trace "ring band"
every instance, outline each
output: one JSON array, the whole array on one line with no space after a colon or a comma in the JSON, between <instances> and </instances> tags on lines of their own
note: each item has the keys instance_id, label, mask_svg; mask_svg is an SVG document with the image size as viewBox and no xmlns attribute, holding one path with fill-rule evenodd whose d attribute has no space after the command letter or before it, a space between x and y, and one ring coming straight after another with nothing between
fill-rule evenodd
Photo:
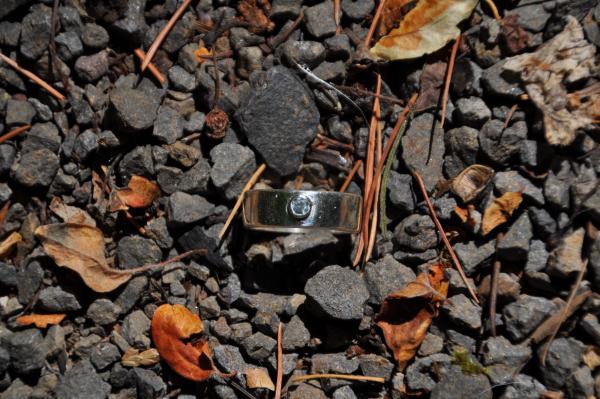
<instances>
[{"instance_id":1,"label":"ring band","mask_svg":"<svg viewBox=\"0 0 600 399\"><path fill-rule=\"evenodd\" d=\"M244 224L248 229L276 232L297 233L317 229L326 230L336 233L357 233L360 225L362 204L362 197L354 194L335 192L299 190L251 190L245 193L242 212Z\"/></svg>"}]
</instances>

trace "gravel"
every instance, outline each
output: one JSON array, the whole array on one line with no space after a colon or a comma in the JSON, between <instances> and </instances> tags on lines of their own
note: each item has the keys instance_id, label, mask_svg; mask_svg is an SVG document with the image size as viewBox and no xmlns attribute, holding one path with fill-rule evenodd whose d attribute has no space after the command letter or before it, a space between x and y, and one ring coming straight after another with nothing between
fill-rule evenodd
<instances>
[{"instance_id":1,"label":"gravel","mask_svg":"<svg viewBox=\"0 0 600 399\"><path fill-rule=\"evenodd\" d=\"M97 374L89 360L85 359L77 363L61 377L56 388L56 395L60 397L78 399L103 399L107 398L110 392L111 386L106 382Z\"/></svg>"},{"instance_id":2,"label":"gravel","mask_svg":"<svg viewBox=\"0 0 600 399\"><path fill-rule=\"evenodd\" d=\"M384 257L375 263L368 263L365 268L364 273L364 279L370 294L369 303L374 305L382 303L386 296L396 291L399 291L405 287L407 283L415 280L416 276L414 272L406 266L395 260L392 256L388 254Z\"/></svg>"},{"instance_id":3,"label":"gravel","mask_svg":"<svg viewBox=\"0 0 600 399\"><path fill-rule=\"evenodd\" d=\"M233 200L239 195L247 181L250 177L256 168L256 163L254 154L248 147L233 143L221 143L211 150L210 155L213 165L210 172L210 177L213 184L227 200Z\"/></svg>"},{"instance_id":4,"label":"gravel","mask_svg":"<svg viewBox=\"0 0 600 399\"><path fill-rule=\"evenodd\" d=\"M524 339L544 320L559 309L557 305L546 298L538 297L522 294L516 302L511 303L504 308L503 315L507 333L510 339L514 342L518 342Z\"/></svg>"},{"instance_id":5,"label":"gravel","mask_svg":"<svg viewBox=\"0 0 600 399\"><path fill-rule=\"evenodd\" d=\"M109 100L109 107L105 117L110 118L110 123L116 131L122 131L126 133L136 133L151 128L154 122L160 103L160 97L151 95L139 89L117 88L110 93Z\"/></svg>"}]
</instances>

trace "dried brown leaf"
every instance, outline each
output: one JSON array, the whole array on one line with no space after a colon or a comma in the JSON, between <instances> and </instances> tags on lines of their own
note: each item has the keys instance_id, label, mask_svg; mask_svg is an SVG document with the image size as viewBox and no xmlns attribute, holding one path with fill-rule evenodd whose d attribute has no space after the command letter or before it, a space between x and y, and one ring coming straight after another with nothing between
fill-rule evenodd
<instances>
[{"instance_id":1,"label":"dried brown leaf","mask_svg":"<svg viewBox=\"0 0 600 399\"><path fill-rule=\"evenodd\" d=\"M518 208L522 201L522 194L519 192L507 192L500 197L493 200L492 204L485 209L483 216L481 229L483 235L486 235L494 229L508 221L513 212Z\"/></svg>"},{"instance_id":2,"label":"dried brown leaf","mask_svg":"<svg viewBox=\"0 0 600 399\"><path fill-rule=\"evenodd\" d=\"M244 370L246 376L247 386L252 389L264 388L272 391L276 390L274 384L266 370L262 368L248 368Z\"/></svg>"},{"instance_id":3,"label":"dried brown leaf","mask_svg":"<svg viewBox=\"0 0 600 399\"><path fill-rule=\"evenodd\" d=\"M454 212L459 218L462 222L471 228L474 228L477 224L477 219L473 218L473 213L475 209L474 205L470 204L465 208L457 206L454 207Z\"/></svg>"},{"instance_id":4,"label":"dried brown leaf","mask_svg":"<svg viewBox=\"0 0 600 399\"><path fill-rule=\"evenodd\" d=\"M517 54L532 45L533 39L532 35L523 28L519 23L519 16L516 14L511 14L502 19L500 23L502 43L510 55Z\"/></svg>"},{"instance_id":5,"label":"dried brown leaf","mask_svg":"<svg viewBox=\"0 0 600 399\"><path fill-rule=\"evenodd\" d=\"M451 191L461 199L465 203L471 202L479 196L485 189L493 177L494 173L493 169L487 166L478 164L474 164L467 167L452 179L450 186Z\"/></svg>"},{"instance_id":6,"label":"dried brown leaf","mask_svg":"<svg viewBox=\"0 0 600 399\"><path fill-rule=\"evenodd\" d=\"M420 92L415 107L415 111L418 112L429 109L437 105L446 72L447 64L441 60L433 63L424 65L420 79Z\"/></svg>"},{"instance_id":7,"label":"dried brown leaf","mask_svg":"<svg viewBox=\"0 0 600 399\"><path fill-rule=\"evenodd\" d=\"M181 305L163 304L155 311L152 320L152 338L161 357L172 369L185 378L196 381L202 381L208 379L214 374L219 372L214 366L210 349L206 340L202 340L194 344L184 343L182 339L188 339L194 334L202 332L204 327L200 317Z\"/></svg>"},{"instance_id":8,"label":"dried brown leaf","mask_svg":"<svg viewBox=\"0 0 600 399\"><path fill-rule=\"evenodd\" d=\"M372 54L381 59L389 60L412 59L437 51L459 35L460 31L457 26L461 21L469 17L479 0L419 0L416 6L406 14L400 23L398 28L391 30L389 34L380 39L371 50Z\"/></svg>"},{"instance_id":9,"label":"dried brown leaf","mask_svg":"<svg viewBox=\"0 0 600 399\"><path fill-rule=\"evenodd\" d=\"M207 48L203 46L198 48L198 49L194 51L194 55L196 59L199 64L203 64L208 58L206 57L211 56L212 56L212 50L207 49Z\"/></svg>"},{"instance_id":10,"label":"dried brown leaf","mask_svg":"<svg viewBox=\"0 0 600 399\"><path fill-rule=\"evenodd\" d=\"M161 191L157 184L141 176L132 176L128 184L127 188L115 190L111 200L110 209L111 211L126 210L130 208L145 208L151 205L156 199L160 197Z\"/></svg>"},{"instance_id":11,"label":"dried brown leaf","mask_svg":"<svg viewBox=\"0 0 600 399\"><path fill-rule=\"evenodd\" d=\"M59 266L68 268L79 274L88 287L97 292L110 292L129 280L133 276L125 270L116 270L109 267L104 254L105 249L104 238L100 230L92 226L70 223L43 225L36 229L35 234L41 241L45 251L55 262Z\"/></svg>"},{"instance_id":12,"label":"dried brown leaf","mask_svg":"<svg viewBox=\"0 0 600 399\"><path fill-rule=\"evenodd\" d=\"M149 366L156 364L160 361L160 357L159 353L155 348L151 348L142 352L132 347L126 351L121 360L121 364L126 367L130 367Z\"/></svg>"},{"instance_id":13,"label":"dried brown leaf","mask_svg":"<svg viewBox=\"0 0 600 399\"><path fill-rule=\"evenodd\" d=\"M437 313L437 309L445 299L448 289L448 281L445 275L445 267L440 264L434 264L429 270L418 275L416 279L400 291L390 294L382 303L380 312L375 319L377 325L381 328L387 345L392 351L400 369L403 370L408 362L414 357L418 348L424 339L433 318Z\"/></svg>"},{"instance_id":14,"label":"dried brown leaf","mask_svg":"<svg viewBox=\"0 0 600 399\"><path fill-rule=\"evenodd\" d=\"M600 366L600 349L595 346L589 346L585 351L582 357L583 362L592 370Z\"/></svg>"},{"instance_id":15,"label":"dried brown leaf","mask_svg":"<svg viewBox=\"0 0 600 399\"><path fill-rule=\"evenodd\" d=\"M54 197L49 205L49 209L66 223L84 224L89 226L96 227L96 223L94 219L85 211L77 207L72 206L64 204L60 198Z\"/></svg>"},{"instance_id":16,"label":"dried brown leaf","mask_svg":"<svg viewBox=\"0 0 600 399\"><path fill-rule=\"evenodd\" d=\"M414 1L415 0L387 0L381 14L381 19L379 32L383 35L387 34L391 30L397 25L398 21L400 21L405 13L406 13L404 9L406 5Z\"/></svg>"},{"instance_id":17,"label":"dried brown leaf","mask_svg":"<svg viewBox=\"0 0 600 399\"><path fill-rule=\"evenodd\" d=\"M269 32L274 29L275 25L268 17L267 14L270 14L271 8L268 0L242 0L238 6L238 10L242 16L245 22L247 22L249 26L248 30L254 33L260 33Z\"/></svg>"},{"instance_id":18,"label":"dried brown leaf","mask_svg":"<svg viewBox=\"0 0 600 399\"><path fill-rule=\"evenodd\" d=\"M582 27L575 17L566 15L567 22L563 31L542 45L535 52L516 56L511 58L504 64L504 68L520 75L531 101L542 111L546 138L550 144L566 146L574 141L577 129L597 123L600 116L600 85L596 84L574 93L568 91L568 86L591 76L596 76L599 68L595 60L596 47L585 40Z\"/></svg>"},{"instance_id":19,"label":"dried brown leaf","mask_svg":"<svg viewBox=\"0 0 600 399\"><path fill-rule=\"evenodd\" d=\"M22 235L17 232L13 232L5 239L0 244L0 259L4 259L10 255L17 244L22 241Z\"/></svg>"},{"instance_id":20,"label":"dried brown leaf","mask_svg":"<svg viewBox=\"0 0 600 399\"><path fill-rule=\"evenodd\" d=\"M43 329L50 325L54 325L59 324L65 318L66 314L32 314L28 315L22 316L16 318L16 323L22 326L26 326L34 324L38 328Z\"/></svg>"}]
</instances>

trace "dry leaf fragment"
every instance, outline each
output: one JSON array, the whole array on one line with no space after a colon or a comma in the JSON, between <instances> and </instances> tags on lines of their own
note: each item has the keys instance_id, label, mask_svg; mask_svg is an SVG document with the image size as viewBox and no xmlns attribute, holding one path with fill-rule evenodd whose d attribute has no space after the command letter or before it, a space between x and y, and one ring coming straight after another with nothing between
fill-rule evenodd
<instances>
[{"instance_id":1,"label":"dry leaf fragment","mask_svg":"<svg viewBox=\"0 0 600 399\"><path fill-rule=\"evenodd\" d=\"M583 362L592 370L600 366L600 349L595 346L589 346L585 351L582 357Z\"/></svg>"},{"instance_id":2,"label":"dry leaf fragment","mask_svg":"<svg viewBox=\"0 0 600 399\"><path fill-rule=\"evenodd\" d=\"M452 179L450 187L451 191L460 198L465 203L471 202L479 196L485 189L493 177L494 173L493 169L487 166L478 164L474 164L467 167Z\"/></svg>"},{"instance_id":3,"label":"dry leaf fragment","mask_svg":"<svg viewBox=\"0 0 600 399\"><path fill-rule=\"evenodd\" d=\"M263 388L268 389L274 392L275 388L274 384L266 370L262 368L248 368L244 370L246 377L247 386L252 389Z\"/></svg>"},{"instance_id":4,"label":"dry leaf fragment","mask_svg":"<svg viewBox=\"0 0 600 399\"><path fill-rule=\"evenodd\" d=\"M72 206L64 204L59 197L54 197L49 205L49 209L66 223L71 223L82 224L94 227L96 227L96 221L85 211L77 207Z\"/></svg>"},{"instance_id":5,"label":"dry leaf fragment","mask_svg":"<svg viewBox=\"0 0 600 399\"><path fill-rule=\"evenodd\" d=\"M212 50L207 49L207 48L203 46L198 48L198 50L194 50L194 54L199 64L203 64L208 58L210 56L212 56Z\"/></svg>"},{"instance_id":6,"label":"dry leaf fragment","mask_svg":"<svg viewBox=\"0 0 600 399\"><path fill-rule=\"evenodd\" d=\"M44 329L49 325L54 325L58 324L65 318L66 314L31 314L29 315L21 316L16 319L17 324L22 326L26 326L34 324L37 328Z\"/></svg>"},{"instance_id":7,"label":"dry leaf fragment","mask_svg":"<svg viewBox=\"0 0 600 399\"><path fill-rule=\"evenodd\" d=\"M523 28L518 21L520 17L516 14L511 14L502 19L500 23L501 33L501 38L504 46L511 55L517 54L531 45L533 40L532 35Z\"/></svg>"},{"instance_id":8,"label":"dry leaf fragment","mask_svg":"<svg viewBox=\"0 0 600 399\"><path fill-rule=\"evenodd\" d=\"M269 32L273 30L276 25L272 22L271 22L267 15L271 13L271 7L268 0L242 0L237 7L244 20L249 24L248 30L253 33L258 33Z\"/></svg>"},{"instance_id":9,"label":"dry leaf fragment","mask_svg":"<svg viewBox=\"0 0 600 399\"><path fill-rule=\"evenodd\" d=\"M493 200L492 204L487 208L485 210L483 216L481 229L483 235L486 235L498 226L506 222L518 207L522 201L522 194L518 192L507 192L500 197Z\"/></svg>"},{"instance_id":10,"label":"dry leaf fragment","mask_svg":"<svg viewBox=\"0 0 600 399\"><path fill-rule=\"evenodd\" d=\"M401 19L406 12L404 9L406 5L410 3L414 0L387 0L381 14L381 21L379 27L379 33L383 35L387 34L391 30L392 30Z\"/></svg>"},{"instance_id":11,"label":"dry leaf fragment","mask_svg":"<svg viewBox=\"0 0 600 399\"><path fill-rule=\"evenodd\" d=\"M159 353L155 348L151 348L142 352L132 347L126 351L121 360L121 364L126 367L130 367L149 366L156 364L160 361L160 357Z\"/></svg>"},{"instance_id":12,"label":"dry leaf fragment","mask_svg":"<svg viewBox=\"0 0 600 399\"><path fill-rule=\"evenodd\" d=\"M382 304L380 312L376 317L375 322L382 330L387 346L391 349L398 364L400 371L404 369L409 361L414 357L418 348L424 339L428 329L440 305L444 301L448 291L448 281L445 275L445 267L440 264L434 264L429 270L418 275L415 281L409 283L402 290L388 295Z\"/></svg>"},{"instance_id":13,"label":"dry leaf fragment","mask_svg":"<svg viewBox=\"0 0 600 399\"><path fill-rule=\"evenodd\" d=\"M163 304L155 312L152 319L152 338L161 357L172 369L185 378L196 381L202 381L208 379L212 375L219 372L214 366L210 349L206 340L202 340L194 344L181 341L203 331L204 327L200 317L181 305Z\"/></svg>"},{"instance_id":14,"label":"dry leaf fragment","mask_svg":"<svg viewBox=\"0 0 600 399\"><path fill-rule=\"evenodd\" d=\"M405 15L398 28L392 30L385 36L379 40L371 50L372 55L385 60L396 60L417 58L438 50L460 34L457 24L469 16L477 4L479 0L420 0L414 8Z\"/></svg>"},{"instance_id":15,"label":"dry leaf fragment","mask_svg":"<svg viewBox=\"0 0 600 399\"><path fill-rule=\"evenodd\" d=\"M575 138L577 129L585 127L598 122L600 115L600 85L596 84L577 92L569 93L566 86L586 78L596 75L599 67L596 63L595 57L596 47L585 40L582 27L575 17L567 15L567 22L563 31L545 43L535 52L516 56L508 60L504 65L504 69L520 74L530 99L543 113L545 135L548 142L553 145L569 145Z\"/></svg>"},{"instance_id":16,"label":"dry leaf fragment","mask_svg":"<svg viewBox=\"0 0 600 399\"><path fill-rule=\"evenodd\" d=\"M87 225L71 223L62 223L41 226L36 229L35 234L41 241L45 251L55 262L59 266L68 268L79 274L88 287L97 292L110 292L129 280L133 276L125 270L116 270L109 267L104 254L105 249L104 238L101 231L97 228Z\"/></svg>"},{"instance_id":17,"label":"dry leaf fragment","mask_svg":"<svg viewBox=\"0 0 600 399\"><path fill-rule=\"evenodd\" d=\"M161 191L157 184L141 176L132 176L128 184L128 188L119 189L115 191L110 204L111 211L126 210L129 208L145 208L151 205L156 199L160 197Z\"/></svg>"},{"instance_id":18,"label":"dry leaf fragment","mask_svg":"<svg viewBox=\"0 0 600 399\"><path fill-rule=\"evenodd\" d=\"M447 67L447 63L440 61L424 65L420 78L420 90L415 107L415 112L420 112L436 106L438 102L442 85L443 85Z\"/></svg>"},{"instance_id":19,"label":"dry leaf fragment","mask_svg":"<svg viewBox=\"0 0 600 399\"><path fill-rule=\"evenodd\" d=\"M17 232L13 232L2 242L0 244L0 259L7 258L5 257L9 256L16 245L17 244L22 241L22 235Z\"/></svg>"}]
</instances>

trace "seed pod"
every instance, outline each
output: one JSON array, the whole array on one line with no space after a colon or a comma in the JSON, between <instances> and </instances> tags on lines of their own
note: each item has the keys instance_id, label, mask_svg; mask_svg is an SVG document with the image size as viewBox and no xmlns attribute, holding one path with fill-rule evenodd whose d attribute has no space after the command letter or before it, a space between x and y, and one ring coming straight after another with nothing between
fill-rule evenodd
<instances>
[{"instance_id":1,"label":"seed pod","mask_svg":"<svg viewBox=\"0 0 600 399\"><path fill-rule=\"evenodd\" d=\"M471 202L479 196L485 189L493 177L494 173L493 169L487 166L478 164L474 164L466 168L462 171L453 179L450 187L453 193L459 197L465 203Z\"/></svg>"}]
</instances>

